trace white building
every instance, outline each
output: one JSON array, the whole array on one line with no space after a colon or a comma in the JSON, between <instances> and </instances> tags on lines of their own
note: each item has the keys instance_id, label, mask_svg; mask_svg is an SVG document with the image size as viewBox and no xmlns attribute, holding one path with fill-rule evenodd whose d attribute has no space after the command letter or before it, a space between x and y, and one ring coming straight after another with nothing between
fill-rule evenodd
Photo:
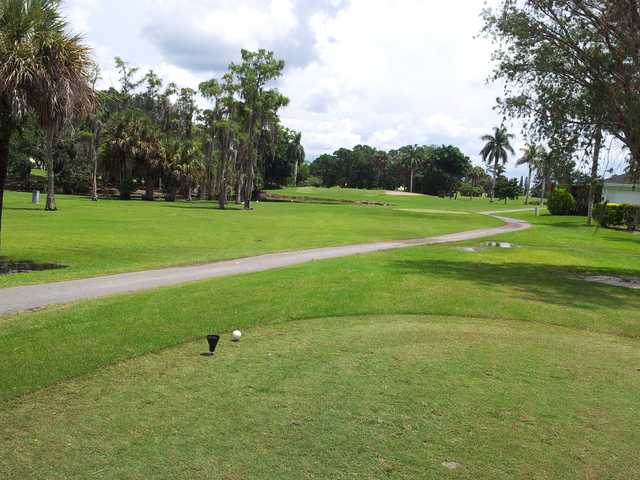
<instances>
[{"instance_id":1,"label":"white building","mask_svg":"<svg viewBox=\"0 0 640 480\"><path fill-rule=\"evenodd\" d=\"M636 205L640 205L640 186L633 183L630 178L624 175L617 175L605 180L603 194L604 200L609 203L619 203Z\"/></svg>"}]
</instances>

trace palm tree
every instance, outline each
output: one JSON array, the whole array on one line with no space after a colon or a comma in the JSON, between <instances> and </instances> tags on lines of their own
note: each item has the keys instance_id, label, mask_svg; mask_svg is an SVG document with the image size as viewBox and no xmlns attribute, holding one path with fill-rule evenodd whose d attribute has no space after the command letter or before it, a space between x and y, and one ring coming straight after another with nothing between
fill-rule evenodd
<instances>
[{"instance_id":1,"label":"palm tree","mask_svg":"<svg viewBox=\"0 0 640 480\"><path fill-rule=\"evenodd\" d=\"M495 186L499 167L507 163L509 154L515 155L515 152L510 142L515 136L507 132L506 128L503 126L501 127L495 127L493 135L485 135L480 138L485 144L480 153L483 159L489 166L492 171L492 179L491 202L495 201Z\"/></svg>"},{"instance_id":2,"label":"palm tree","mask_svg":"<svg viewBox=\"0 0 640 480\"><path fill-rule=\"evenodd\" d=\"M67 25L59 11L59 0L1 0L0 5L0 223L2 211L2 201L7 173L10 139L21 125L26 112L34 112L39 124L47 133L47 149L49 177L49 192L47 200L47 209L55 209L51 145L55 133L65 122L82 115L93 108L95 97L89 81L92 63L88 48L81 43L81 37L67 33Z\"/></svg>"},{"instance_id":3,"label":"palm tree","mask_svg":"<svg viewBox=\"0 0 640 480\"><path fill-rule=\"evenodd\" d=\"M175 167L175 171L185 187L186 199L188 202L192 202L193 181L202 171L204 167L202 160L202 152L190 139L180 142L178 149Z\"/></svg>"},{"instance_id":4,"label":"palm tree","mask_svg":"<svg viewBox=\"0 0 640 480\"><path fill-rule=\"evenodd\" d=\"M540 196L540 205L544 206L544 199L548 184L550 182L551 174L557 155L553 150L548 152L542 151L535 164L535 167L539 174L542 182Z\"/></svg>"},{"instance_id":5,"label":"palm tree","mask_svg":"<svg viewBox=\"0 0 640 480\"><path fill-rule=\"evenodd\" d=\"M517 162L517 165L528 165L528 173L526 189L525 205L528 205L529 201L533 171L540 160L540 157L546 153L542 146L531 144L532 145L527 145L522 149L523 155Z\"/></svg>"},{"instance_id":6,"label":"palm tree","mask_svg":"<svg viewBox=\"0 0 640 480\"><path fill-rule=\"evenodd\" d=\"M133 186L134 177L145 176L146 199L153 199L153 182L159 171L162 164L164 152L155 127L149 118L142 111L130 110L114 117L105 128L105 140L102 146L101 155L102 167L111 177L119 180L120 199L129 199Z\"/></svg>"},{"instance_id":7,"label":"palm tree","mask_svg":"<svg viewBox=\"0 0 640 480\"><path fill-rule=\"evenodd\" d=\"M478 166L474 166L470 168L468 175L472 182L472 187L478 187L481 181L486 175L485 171L482 167Z\"/></svg>"},{"instance_id":8,"label":"palm tree","mask_svg":"<svg viewBox=\"0 0 640 480\"><path fill-rule=\"evenodd\" d=\"M301 143L302 132L296 132L294 135L292 140L287 149L287 154L290 160L294 162L294 167L293 184L295 188L297 184L298 169L299 165L303 163L305 158L305 152L304 148Z\"/></svg>"}]
</instances>

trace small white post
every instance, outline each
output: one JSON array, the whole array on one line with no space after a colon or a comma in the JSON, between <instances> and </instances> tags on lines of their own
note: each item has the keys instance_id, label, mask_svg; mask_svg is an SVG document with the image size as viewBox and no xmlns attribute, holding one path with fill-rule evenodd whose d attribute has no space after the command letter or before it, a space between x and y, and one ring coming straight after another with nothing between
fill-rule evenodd
<instances>
[{"instance_id":1,"label":"small white post","mask_svg":"<svg viewBox=\"0 0 640 480\"><path fill-rule=\"evenodd\" d=\"M40 200L40 191L36 190L35 190L33 191L32 192L32 204L39 204Z\"/></svg>"}]
</instances>

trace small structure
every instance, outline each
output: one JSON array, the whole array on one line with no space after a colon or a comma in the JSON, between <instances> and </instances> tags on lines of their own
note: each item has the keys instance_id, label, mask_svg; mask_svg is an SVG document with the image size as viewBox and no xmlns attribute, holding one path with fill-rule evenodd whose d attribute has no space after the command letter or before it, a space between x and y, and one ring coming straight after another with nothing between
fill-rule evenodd
<instances>
[{"instance_id":1,"label":"small structure","mask_svg":"<svg viewBox=\"0 0 640 480\"><path fill-rule=\"evenodd\" d=\"M616 175L604 181L603 195L604 201L611 203L615 203L636 205L640 205L640 186L633 182L629 176L625 175Z\"/></svg>"}]
</instances>

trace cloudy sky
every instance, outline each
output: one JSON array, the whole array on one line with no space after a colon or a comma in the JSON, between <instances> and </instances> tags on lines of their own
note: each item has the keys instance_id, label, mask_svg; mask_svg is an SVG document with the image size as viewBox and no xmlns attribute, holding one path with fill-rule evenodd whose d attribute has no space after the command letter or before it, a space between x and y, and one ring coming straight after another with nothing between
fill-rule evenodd
<instances>
[{"instance_id":1,"label":"cloudy sky","mask_svg":"<svg viewBox=\"0 0 640 480\"><path fill-rule=\"evenodd\" d=\"M85 35L103 71L103 86L118 85L113 70L113 57L119 56L144 70L152 68L166 80L195 88L200 81L219 75L231 61L238 61L240 48L269 48L287 62L287 69L278 86L292 101L281 116L285 126L302 131L308 158L363 143L387 150L407 144L453 144L458 146L478 164L479 137L501 122L492 108L501 88L484 83L491 69L491 47L485 40L475 38L481 27L479 14L485 2L479 0L195 0L65 0L63 7L73 29ZM524 173L511 167L508 172L514 176Z\"/></svg>"}]
</instances>

